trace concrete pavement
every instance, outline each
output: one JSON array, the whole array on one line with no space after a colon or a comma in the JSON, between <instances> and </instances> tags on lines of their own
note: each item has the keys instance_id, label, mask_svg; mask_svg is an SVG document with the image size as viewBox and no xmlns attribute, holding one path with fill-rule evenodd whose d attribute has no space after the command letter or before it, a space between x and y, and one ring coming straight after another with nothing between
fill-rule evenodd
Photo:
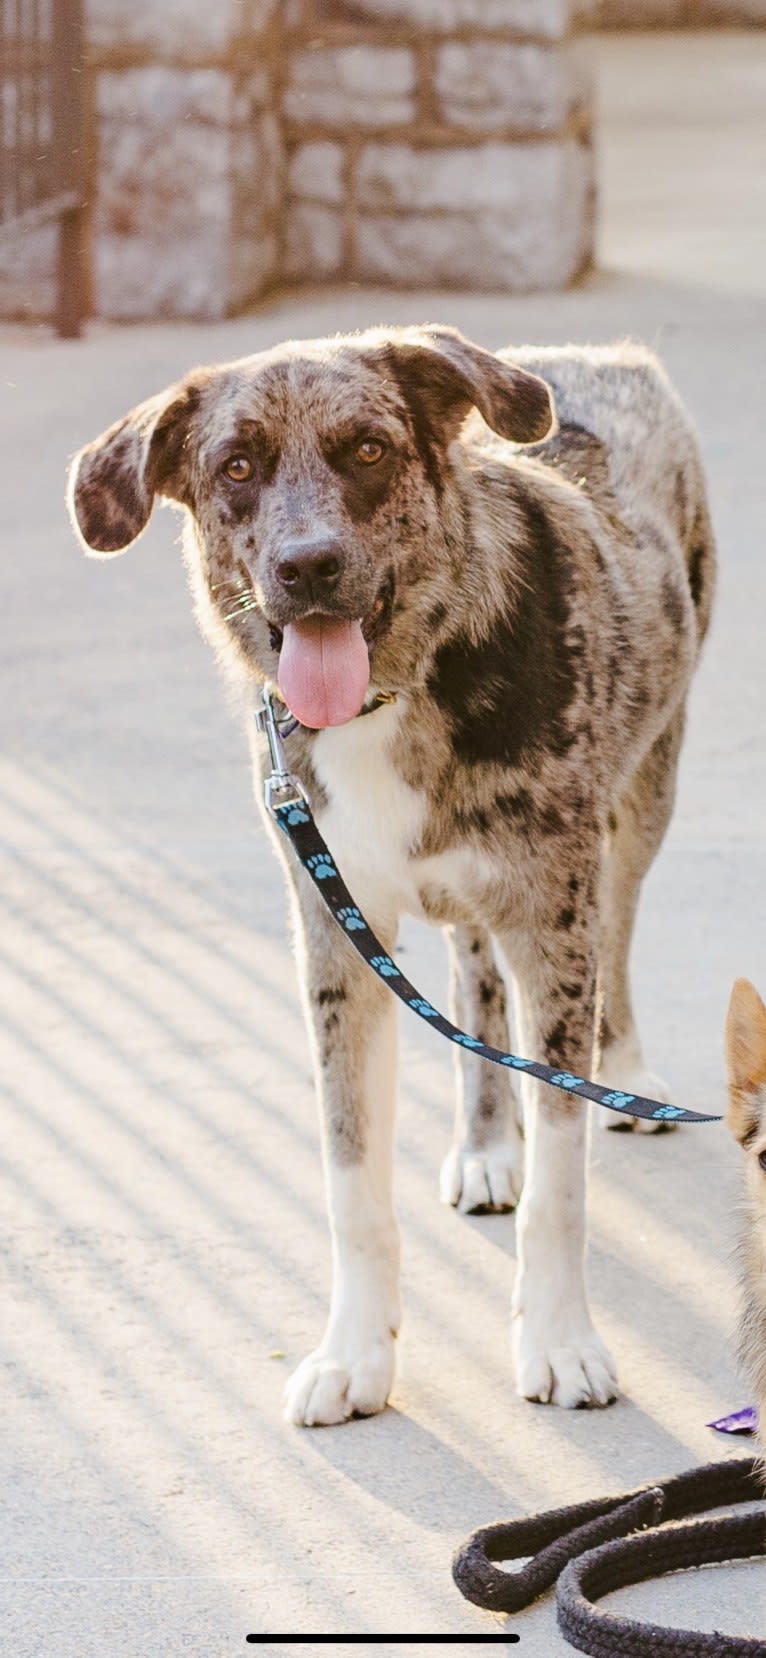
<instances>
[{"instance_id":1,"label":"concrete pavement","mask_svg":"<svg viewBox=\"0 0 766 1658\"><path fill-rule=\"evenodd\" d=\"M590 1199L592 1306L618 1360L623 1394L608 1412L567 1414L519 1402L509 1380L508 1305L514 1258L513 1217L460 1218L437 1203L437 1177L452 1112L451 1056L413 1022L405 1023L397 1190L404 1256L405 1318L396 1395L381 1418L305 1433L280 1421L283 1378L320 1334L330 1270L313 1097L280 880L251 803L245 744L193 622L168 511L127 558L101 565L81 561L62 514L66 456L128 407L197 361L233 356L275 341L383 320L450 320L484 344L641 336L659 349L699 424L722 557L717 617L694 695L675 823L645 891L634 962L647 1057L688 1103L723 1109L722 1026L731 979L745 972L766 992L766 856L759 817L766 801L763 381L766 310L766 34L712 34L599 40L604 188L601 272L576 293L518 298L350 291L298 297L216 327L91 328L83 343L55 342L46 329L5 329L0 342L4 407L2 608L5 642L0 709L0 1079L3 1131L0 1147L1 1651L10 1658L227 1658L247 1651L246 1633L334 1634L350 1643L366 1633L429 1634L472 1636L506 1626L462 1602L449 1577L451 1550L475 1525L643 1482L727 1452L703 1424L747 1399L734 1361L736 1153L722 1127L689 1129L661 1139L594 1134ZM613 1604L669 1623L766 1633L766 1571L757 1563L624 1591ZM413 978L436 999L445 995L440 935L411 926L403 937ZM548 1602L510 1621L524 1658L565 1654Z\"/></svg>"}]
</instances>

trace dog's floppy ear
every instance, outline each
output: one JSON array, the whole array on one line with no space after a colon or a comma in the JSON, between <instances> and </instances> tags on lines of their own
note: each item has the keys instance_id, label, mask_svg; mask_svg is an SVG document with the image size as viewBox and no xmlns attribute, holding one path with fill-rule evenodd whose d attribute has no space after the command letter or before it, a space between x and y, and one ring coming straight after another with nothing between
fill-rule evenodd
<instances>
[{"instance_id":1,"label":"dog's floppy ear","mask_svg":"<svg viewBox=\"0 0 766 1658\"><path fill-rule=\"evenodd\" d=\"M385 355L391 362L403 391L425 399L432 422L444 426L452 437L473 405L485 421L499 435L521 444L537 442L549 435L555 422L551 391L542 379L470 342L455 328L429 325L418 328L403 328L390 336Z\"/></svg>"},{"instance_id":2,"label":"dog's floppy ear","mask_svg":"<svg viewBox=\"0 0 766 1658\"><path fill-rule=\"evenodd\" d=\"M182 500L187 471L185 451L191 420L200 400L200 385L191 380L180 382L139 405L76 455L70 470L67 497L71 521L87 553L106 557L123 551L137 539L148 523L155 493Z\"/></svg>"},{"instance_id":3,"label":"dog's floppy ear","mask_svg":"<svg viewBox=\"0 0 766 1658\"><path fill-rule=\"evenodd\" d=\"M766 1008L759 994L747 979L736 980L732 990L726 1022L725 1039L730 1099L727 1124L737 1139L742 1143L759 1128L766 1117Z\"/></svg>"}]
</instances>

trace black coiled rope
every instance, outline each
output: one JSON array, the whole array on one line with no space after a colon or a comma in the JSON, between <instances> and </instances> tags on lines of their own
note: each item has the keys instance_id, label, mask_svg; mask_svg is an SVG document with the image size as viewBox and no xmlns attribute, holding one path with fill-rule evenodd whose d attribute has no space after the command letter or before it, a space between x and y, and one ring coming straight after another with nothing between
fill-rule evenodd
<instances>
[{"instance_id":1,"label":"black coiled rope","mask_svg":"<svg viewBox=\"0 0 766 1658\"><path fill-rule=\"evenodd\" d=\"M492 1612L518 1613L555 1584L560 1631L573 1646L595 1658L759 1658L766 1658L766 1639L668 1628L616 1616L593 1603L616 1589L674 1571L766 1554L766 1527L761 1464L755 1457L716 1462L620 1496L596 1499L526 1519L487 1526L473 1533L453 1559L453 1576L464 1597ZM743 1515L727 1515L669 1527L664 1524L715 1508L759 1501L762 1506ZM502 1570L496 1562L525 1559L527 1563L517 1571Z\"/></svg>"}]
</instances>

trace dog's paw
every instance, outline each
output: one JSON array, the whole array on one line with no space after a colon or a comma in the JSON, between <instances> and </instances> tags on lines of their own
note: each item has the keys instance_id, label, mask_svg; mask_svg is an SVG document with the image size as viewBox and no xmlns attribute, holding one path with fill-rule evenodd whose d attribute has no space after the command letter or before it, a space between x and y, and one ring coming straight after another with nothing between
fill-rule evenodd
<instances>
[{"instance_id":1,"label":"dog's paw","mask_svg":"<svg viewBox=\"0 0 766 1658\"><path fill-rule=\"evenodd\" d=\"M606 1406L615 1398L618 1390L615 1365L607 1348L588 1322L577 1335L569 1331L561 1342L553 1335L549 1342L540 1341L538 1333L525 1330L523 1318L519 1317L514 1334L516 1389L526 1399L569 1409Z\"/></svg>"},{"instance_id":2,"label":"dog's paw","mask_svg":"<svg viewBox=\"0 0 766 1658\"><path fill-rule=\"evenodd\" d=\"M369 1416L384 1410L393 1383L395 1366L394 1336L387 1334L368 1343L363 1349L354 1352L350 1342L347 1350L332 1351L322 1346L304 1360L289 1379L286 1388L285 1418L296 1425L315 1426L340 1424L354 1416Z\"/></svg>"},{"instance_id":3,"label":"dog's paw","mask_svg":"<svg viewBox=\"0 0 766 1658\"><path fill-rule=\"evenodd\" d=\"M458 1143L453 1145L442 1166L440 1177L440 1194L442 1202L453 1206L464 1213L512 1211L518 1203L523 1181L523 1147L520 1137L516 1140L497 1141L480 1150Z\"/></svg>"},{"instance_id":4,"label":"dog's paw","mask_svg":"<svg viewBox=\"0 0 766 1658\"><path fill-rule=\"evenodd\" d=\"M627 1059L615 1049L606 1051L599 1073L599 1082L615 1090L656 1100L661 1104L671 1103L670 1089L663 1079L647 1070L641 1063ZM614 1131L633 1131L645 1134L656 1134L670 1131L677 1125L671 1120L655 1120L632 1116L628 1113L596 1106L602 1129Z\"/></svg>"}]
</instances>

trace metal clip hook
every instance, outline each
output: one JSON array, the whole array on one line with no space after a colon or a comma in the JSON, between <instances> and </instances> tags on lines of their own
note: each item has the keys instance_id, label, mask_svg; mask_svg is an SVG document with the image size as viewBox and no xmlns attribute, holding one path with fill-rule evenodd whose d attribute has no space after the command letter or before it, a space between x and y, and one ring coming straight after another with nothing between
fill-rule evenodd
<instances>
[{"instance_id":1,"label":"metal clip hook","mask_svg":"<svg viewBox=\"0 0 766 1658\"><path fill-rule=\"evenodd\" d=\"M278 721L271 692L264 686L261 706L256 709L256 726L267 735L272 773L264 779L264 797L267 808L272 812L275 807L305 800L305 795L300 785L287 768Z\"/></svg>"}]
</instances>

